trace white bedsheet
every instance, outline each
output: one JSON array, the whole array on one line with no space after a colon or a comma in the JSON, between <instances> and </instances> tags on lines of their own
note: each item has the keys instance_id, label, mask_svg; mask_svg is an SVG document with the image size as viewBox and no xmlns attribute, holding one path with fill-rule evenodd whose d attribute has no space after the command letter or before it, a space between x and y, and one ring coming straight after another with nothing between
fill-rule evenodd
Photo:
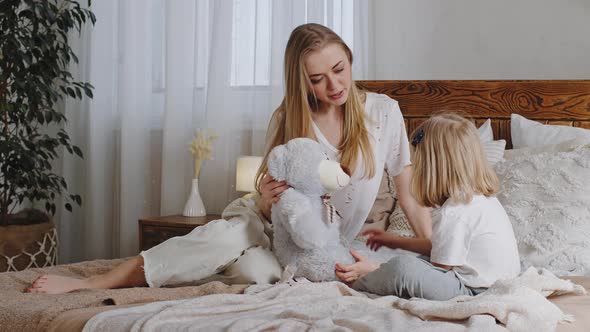
<instances>
[{"instance_id":1,"label":"white bedsheet","mask_svg":"<svg viewBox=\"0 0 590 332\"><path fill-rule=\"evenodd\" d=\"M86 323L84 331L160 331L164 330L217 331L265 331L269 330L290 331L315 330L348 331L553 331L558 323L573 319L544 298L550 294L585 293L584 289L568 281L559 279L546 271L539 272L531 268L516 279L497 282L487 291L476 297L460 297L453 300L440 302L415 299L407 300L392 296L381 297L372 299L338 282L312 283L306 280L293 281L274 285L251 286L242 294L217 294L186 300L158 302L142 306L104 312L95 316Z\"/></svg>"}]
</instances>

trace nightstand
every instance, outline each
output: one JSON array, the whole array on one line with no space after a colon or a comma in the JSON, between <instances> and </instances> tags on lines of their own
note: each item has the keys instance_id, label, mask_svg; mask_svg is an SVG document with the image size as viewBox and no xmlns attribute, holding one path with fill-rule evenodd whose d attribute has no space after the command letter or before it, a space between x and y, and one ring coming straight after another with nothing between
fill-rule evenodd
<instances>
[{"instance_id":1,"label":"nightstand","mask_svg":"<svg viewBox=\"0 0 590 332\"><path fill-rule=\"evenodd\" d=\"M185 235L189 233L195 228L206 224L210 221L221 218L221 216L212 214L201 217L185 217L181 215L175 215L147 218L143 218L138 221L139 227L139 233L140 251L149 249L159 244L172 237Z\"/></svg>"}]
</instances>

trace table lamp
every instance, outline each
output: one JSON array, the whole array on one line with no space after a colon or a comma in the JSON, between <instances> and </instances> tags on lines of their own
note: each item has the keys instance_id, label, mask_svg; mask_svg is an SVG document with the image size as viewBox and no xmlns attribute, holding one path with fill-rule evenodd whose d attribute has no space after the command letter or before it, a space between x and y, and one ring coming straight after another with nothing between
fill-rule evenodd
<instances>
[{"instance_id":1,"label":"table lamp","mask_svg":"<svg viewBox=\"0 0 590 332\"><path fill-rule=\"evenodd\" d=\"M262 162L263 157L255 156L242 156L238 158L236 168L236 191L243 192L252 192L256 191L255 182L256 174Z\"/></svg>"}]
</instances>

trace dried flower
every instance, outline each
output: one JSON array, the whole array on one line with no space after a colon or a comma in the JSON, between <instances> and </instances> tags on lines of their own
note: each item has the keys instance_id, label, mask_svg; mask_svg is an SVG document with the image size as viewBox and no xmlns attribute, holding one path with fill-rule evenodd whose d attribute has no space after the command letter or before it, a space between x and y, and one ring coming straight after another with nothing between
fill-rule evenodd
<instances>
[{"instance_id":1,"label":"dried flower","mask_svg":"<svg viewBox=\"0 0 590 332\"><path fill-rule=\"evenodd\" d=\"M193 140L190 145L189 149L193 155L195 159L195 163L194 178L197 179L199 175L203 159L204 160L212 160L212 144L214 140L219 138L206 130L197 129Z\"/></svg>"}]
</instances>

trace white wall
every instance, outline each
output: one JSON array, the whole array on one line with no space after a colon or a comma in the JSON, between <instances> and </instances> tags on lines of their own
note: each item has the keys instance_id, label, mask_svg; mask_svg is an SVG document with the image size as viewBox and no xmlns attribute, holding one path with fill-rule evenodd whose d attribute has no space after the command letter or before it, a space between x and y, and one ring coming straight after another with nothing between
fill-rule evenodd
<instances>
[{"instance_id":1,"label":"white wall","mask_svg":"<svg viewBox=\"0 0 590 332\"><path fill-rule=\"evenodd\" d=\"M371 26L374 61L368 61L376 67L369 69L376 79L590 79L590 0L372 0L370 9L374 19Z\"/></svg>"}]
</instances>

